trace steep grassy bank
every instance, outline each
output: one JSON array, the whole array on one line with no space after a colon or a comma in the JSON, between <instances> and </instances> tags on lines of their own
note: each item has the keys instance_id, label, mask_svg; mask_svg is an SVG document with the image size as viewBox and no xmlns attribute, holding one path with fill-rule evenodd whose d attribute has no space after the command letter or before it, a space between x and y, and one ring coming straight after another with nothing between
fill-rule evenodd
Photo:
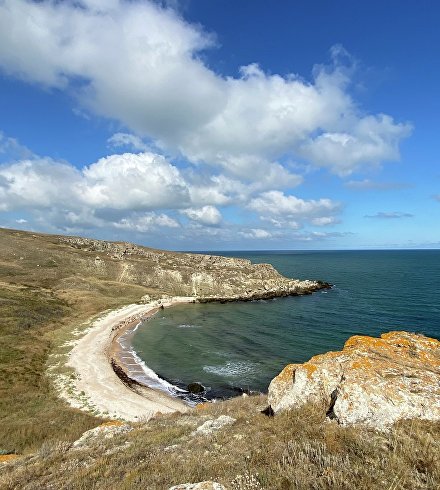
<instances>
[{"instance_id":1,"label":"steep grassy bank","mask_svg":"<svg viewBox=\"0 0 440 490\"><path fill-rule=\"evenodd\" d=\"M49 291L29 286L14 286L2 284L0 288L0 333L2 340L0 347L0 449L9 452L20 452L38 449L46 441L58 439L63 431L67 440L73 440L86 430L94 426L99 421L86 414L72 410L63 404L55 395L47 377L44 375L47 357L51 344L51 334L72 312L67 303L55 296Z\"/></svg>"},{"instance_id":2,"label":"steep grassy bank","mask_svg":"<svg viewBox=\"0 0 440 490\"><path fill-rule=\"evenodd\" d=\"M57 245L55 237L0 229L0 452L24 453L35 450L45 443L62 438L72 442L83 432L100 423L101 419L71 408L57 397L49 380L45 373L49 354L54 345L61 343L66 332L105 310L137 301L151 289L137 285L97 279L91 272L86 270L71 251Z\"/></svg>"}]
</instances>

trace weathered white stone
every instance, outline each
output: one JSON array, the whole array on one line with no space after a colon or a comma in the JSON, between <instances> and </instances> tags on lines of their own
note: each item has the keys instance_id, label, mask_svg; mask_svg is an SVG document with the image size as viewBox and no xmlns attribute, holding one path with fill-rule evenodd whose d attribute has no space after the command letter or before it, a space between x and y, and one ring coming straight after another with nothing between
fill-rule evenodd
<instances>
[{"instance_id":1,"label":"weathered white stone","mask_svg":"<svg viewBox=\"0 0 440 490\"><path fill-rule=\"evenodd\" d=\"M81 437L73 443L72 448L75 449L82 449L87 448L95 444L101 440L108 439L113 437L117 435L129 432L134 429L130 425L121 423L117 421L115 422L108 422L94 428L83 433Z\"/></svg>"},{"instance_id":2,"label":"weathered white stone","mask_svg":"<svg viewBox=\"0 0 440 490\"><path fill-rule=\"evenodd\" d=\"M226 490L224 486L216 482L210 481L203 481L205 482L193 483L187 483L174 486L169 488L169 490Z\"/></svg>"},{"instance_id":3,"label":"weathered white stone","mask_svg":"<svg viewBox=\"0 0 440 490\"><path fill-rule=\"evenodd\" d=\"M304 364L290 364L270 383L268 396L271 407L276 412L286 409L300 406L308 402L314 402L321 406L328 416L343 425L359 423L384 430L396 421L402 419L418 418L430 420L440 420L440 342L430 338L405 332L390 332L378 338L355 336L349 339L341 352L332 352L314 357Z\"/></svg>"},{"instance_id":4,"label":"weathered white stone","mask_svg":"<svg viewBox=\"0 0 440 490\"><path fill-rule=\"evenodd\" d=\"M193 433L193 435L208 435L228 425L231 425L237 420L232 417L225 415L220 415L217 419L209 420L204 423L196 429Z\"/></svg>"}]
</instances>

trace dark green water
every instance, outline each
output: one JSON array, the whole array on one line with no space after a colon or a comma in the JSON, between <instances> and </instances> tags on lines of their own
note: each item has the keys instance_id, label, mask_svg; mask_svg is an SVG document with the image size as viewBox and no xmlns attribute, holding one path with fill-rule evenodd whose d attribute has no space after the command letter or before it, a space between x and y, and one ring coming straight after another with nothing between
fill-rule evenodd
<instances>
[{"instance_id":1,"label":"dark green water","mask_svg":"<svg viewBox=\"0 0 440 490\"><path fill-rule=\"evenodd\" d=\"M164 310L137 331L133 340L133 348L151 369L177 386L184 386L191 382L197 381L208 387L206 397L227 397L237 393L236 388L266 391L270 380L288 363L305 361L314 355L332 350L340 350L349 336L356 334L378 335L383 332L399 329L422 333L440 339L440 250L424 251L336 251L244 253L236 252L224 255L249 258L254 263L269 262L286 277L320 279L335 284L332 290L319 292L309 296L245 303L186 305Z\"/></svg>"}]
</instances>

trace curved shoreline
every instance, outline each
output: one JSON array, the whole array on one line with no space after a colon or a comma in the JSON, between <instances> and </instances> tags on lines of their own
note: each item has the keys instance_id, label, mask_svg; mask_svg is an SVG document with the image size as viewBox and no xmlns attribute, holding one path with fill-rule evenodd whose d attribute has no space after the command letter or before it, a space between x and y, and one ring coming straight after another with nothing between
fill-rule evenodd
<instances>
[{"instance_id":1,"label":"curved shoreline","mask_svg":"<svg viewBox=\"0 0 440 490\"><path fill-rule=\"evenodd\" d=\"M175 386L160 377L146 365L133 348L131 344L132 339L138 327L158 313L164 307L170 307L177 304L190 303L194 303L194 301L174 301L163 304L162 302L154 307L140 318L132 319L130 318L118 325L107 352L108 361L115 373L126 386L137 393L143 396L145 388L149 388L164 394L174 399L182 393L187 392Z\"/></svg>"},{"instance_id":2,"label":"curved shoreline","mask_svg":"<svg viewBox=\"0 0 440 490\"><path fill-rule=\"evenodd\" d=\"M70 352L67 365L75 370L76 374L75 387L77 392L86 397L92 407L104 417L124 419L130 421L149 420L158 413L185 412L190 408L182 401L156 389L150 388L134 381L133 386L122 373L118 373L112 356L117 357L117 340L121 335L144 319L150 316L162 306L169 307L175 304L196 302L195 297L174 297L160 302L156 301L145 304L132 304L106 314L94 322L91 327L86 333L76 344ZM77 406L70 396L63 396L71 405Z\"/></svg>"},{"instance_id":3,"label":"curved shoreline","mask_svg":"<svg viewBox=\"0 0 440 490\"><path fill-rule=\"evenodd\" d=\"M148 420L160 413L185 412L191 408L188 404L173 395L172 390L179 389L159 378L152 370L152 376L149 380L157 380L161 386L150 387L131 376L121 361L126 352L117 341L130 329L134 330L141 321L152 316L160 308L183 303L245 301L256 299L267 299L277 297L310 294L318 290L330 288L330 284L319 281L303 281L290 290L267 290L240 296L199 298L194 296L184 297L170 297L144 304L132 304L106 313L96 320L70 351L66 365L74 369L76 376L73 385L74 396L69 392L61 390L60 396L66 400L72 407L86 409L105 418L115 418L131 421ZM77 402L82 397L82 403ZM169 392L163 387L170 388Z\"/></svg>"}]
</instances>

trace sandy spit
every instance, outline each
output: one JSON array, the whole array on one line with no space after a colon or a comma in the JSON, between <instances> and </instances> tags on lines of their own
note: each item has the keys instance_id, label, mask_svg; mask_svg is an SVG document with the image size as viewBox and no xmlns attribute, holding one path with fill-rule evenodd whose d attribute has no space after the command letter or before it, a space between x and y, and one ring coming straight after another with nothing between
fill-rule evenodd
<instances>
[{"instance_id":1,"label":"sandy spit","mask_svg":"<svg viewBox=\"0 0 440 490\"><path fill-rule=\"evenodd\" d=\"M183 412L189 408L185 403L162 392L148 388L143 389L143 395L136 393L126 386L122 382L114 372L110 364L109 355L113 349L113 342L120 329L124 329L129 321L133 321L136 316L139 320L155 312L160 305L168 307L177 303L194 302L194 297L175 297L164 300L160 303L156 301L145 304L132 304L106 314L94 322L86 334L82 337L71 351L67 365L73 368L77 374L75 388L79 393L83 392L93 406L100 412L112 418L116 418L132 421L148 420L158 413Z\"/></svg>"}]
</instances>

